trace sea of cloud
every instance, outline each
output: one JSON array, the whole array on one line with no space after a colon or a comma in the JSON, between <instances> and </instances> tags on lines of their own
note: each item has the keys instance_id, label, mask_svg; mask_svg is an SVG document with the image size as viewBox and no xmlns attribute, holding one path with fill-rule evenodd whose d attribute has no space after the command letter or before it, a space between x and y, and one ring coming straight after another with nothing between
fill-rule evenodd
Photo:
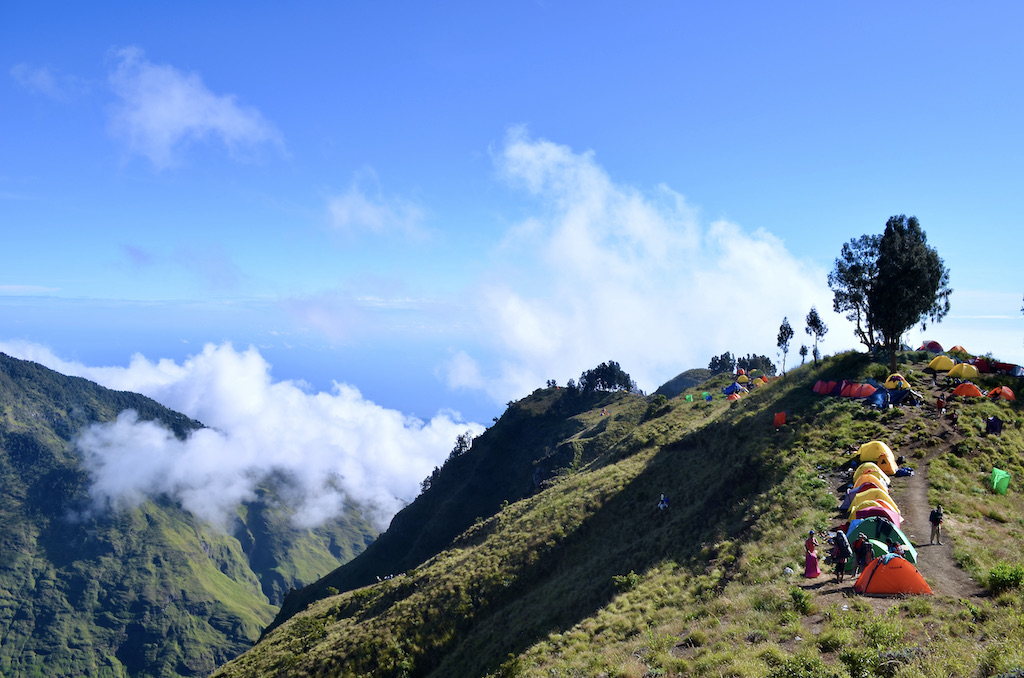
<instances>
[{"instance_id":1,"label":"sea of cloud","mask_svg":"<svg viewBox=\"0 0 1024 678\"><path fill-rule=\"evenodd\" d=\"M464 421L456 412L441 412L426 422L371 403L350 385L335 383L331 392L312 392L301 382L273 380L270 366L256 348L237 350L231 344L211 345L181 363L165 359L154 362L137 353L127 367L93 367L60 359L44 346L22 342L0 343L0 352L40 363L65 374L88 378L109 388L142 393L207 425L182 441L158 424L138 420L134 412L124 411L114 422L93 425L76 440L92 479L92 494L99 506L140 503L147 495L166 493L182 502L184 507L214 524L221 524L241 501L252 498L257 485L271 475L287 479L297 525L314 526L339 514L346 504L356 504L383 529L397 510L417 496L422 479L446 459L458 435L468 430L477 436L484 427Z\"/></svg>"}]
</instances>

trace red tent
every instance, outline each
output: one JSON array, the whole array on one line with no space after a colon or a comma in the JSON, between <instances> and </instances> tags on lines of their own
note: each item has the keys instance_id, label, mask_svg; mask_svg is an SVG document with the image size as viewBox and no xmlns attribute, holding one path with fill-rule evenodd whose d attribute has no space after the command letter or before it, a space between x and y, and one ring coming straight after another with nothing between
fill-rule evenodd
<instances>
[{"instance_id":1,"label":"red tent","mask_svg":"<svg viewBox=\"0 0 1024 678\"><path fill-rule=\"evenodd\" d=\"M943 352L943 348L938 342L929 340L924 342L918 350L924 350L932 352L939 353Z\"/></svg>"},{"instance_id":2,"label":"red tent","mask_svg":"<svg viewBox=\"0 0 1024 678\"><path fill-rule=\"evenodd\" d=\"M968 382L966 382L956 387L953 392L953 396L972 397L981 397L984 395L977 386Z\"/></svg>"},{"instance_id":3,"label":"red tent","mask_svg":"<svg viewBox=\"0 0 1024 678\"><path fill-rule=\"evenodd\" d=\"M872 516L884 517L898 527L902 525L902 517L898 512L889 508L880 506L874 506L861 509L856 512L853 518L864 518Z\"/></svg>"},{"instance_id":4,"label":"red tent","mask_svg":"<svg viewBox=\"0 0 1024 678\"><path fill-rule=\"evenodd\" d=\"M786 412L780 412L774 414L774 427L778 428L782 426L786 423Z\"/></svg>"},{"instance_id":5,"label":"red tent","mask_svg":"<svg viewBox=\"0 0 1024 678\"><path fill-rule=\"evenodd\" d=\"M874 596L929 595L933 593L929 586L915 566L905 559L895 554L888 554L871 561L857 580L854 586L855 591L864 595Z\"/></svg>"}]
</instances>

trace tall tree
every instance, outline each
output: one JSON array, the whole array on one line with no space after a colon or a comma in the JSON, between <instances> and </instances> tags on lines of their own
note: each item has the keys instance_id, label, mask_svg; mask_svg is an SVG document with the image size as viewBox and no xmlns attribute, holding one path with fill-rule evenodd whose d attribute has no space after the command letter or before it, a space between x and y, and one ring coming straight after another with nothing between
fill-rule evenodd
<instances>
[{"instance_id":1,"label":"tall tree","mask_svg":"<svg viewBox=\"0 0 1024 678\"><path fill-rule=\"evenodd\" d=\"M805 332L813 337L813 354L815 365L817 365L819 356L818 343L822 340L828 329L817 311L815 306L812 306L806 318Z\"/></svg>"},{"instance_id":2,"label":"tall tree","mask_svg":"<svg viewBox=\"0 0 1024 678\"><path fill-rule=\"evenodd\" d=\"M708 368L713 375L725 372L730 372L735 369L736 363L731 353L727 351L720 356L713 357L709 363Z\"/></svg>"},{"instance_id":3,"label":"tall tree","mask_svg":"<svg viewBox=\"0 0 1024 678\"><path fill-rule=\"evenodd\" d=\"M806 345L801 345L799 352L801 356L801 365L805 364L806 357L808 353L808 349Z\"/></svg>"},{"instance_id":4,"label":"tall tree","mask_svg":"<svg viewBox=\"0 0 1024 678\"><path fill-rule=\"evenodd\" d=\"M876 278L868 292L869 322L880 335L885 349L889 352L891 373L896 371L897 351L903 334L919 322L925 330L928 322L938 323L948 313L950 306L949 270L935 249L929 246L917 218L898 215L889 219L879 243Z\"/></svg>"},{"instance_id":5,"label":"tall tree","mask_svg":"<svg viewBox=\"0 0 1024 678\"><path fill-rule=\"evenodd\" d=\"M878 252L881 235L864 235L843 244L841 253L828 277L828 283L834 294L833 306L836 313L846 313L846 318L855 324L854 334L870 351L876 344L873 325L870 320L868 300L869 291L877 274Z\"/></svg>"},{"instance_id":6,"label":"tall tree","mask_svg":"<svg viewBox=\"0 0 1024 678\"><path fill-rule=\"evenodd\" d=\"M782 371L785 375L785 369L786 359L791 341L794 335L794 331L788 321L788 317L785 317L780 327L777 342L777 346L781 351L783 356Z\"/></svg>"}]
</instances>

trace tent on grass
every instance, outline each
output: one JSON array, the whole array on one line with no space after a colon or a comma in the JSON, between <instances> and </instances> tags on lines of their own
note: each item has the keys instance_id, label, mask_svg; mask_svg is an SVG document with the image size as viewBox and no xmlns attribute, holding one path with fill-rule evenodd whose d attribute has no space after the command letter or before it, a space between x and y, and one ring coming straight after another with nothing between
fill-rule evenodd
<instances>
[{"instance_id":1,"label":"tent on grass","mask_svg":"<svg viewBox=\"0 0 1024 678\"><path fill-rule=\"evenodd\" d=\"M936 372L947 372L955 367L956 363L953 359L946 355L939 355L932 359L929 363L926 369L932 370Z\"/></svg>"},{"instance_id":2,"label":"tent on grass","mask_svg":"<svg viewBox=\"0 0 1024 678\"><path fill-rule=\"evenodd\" d=\"M877 540L883 544L890 540L903 546L905 553L904 557L909 561L916 564L918 559L918 554L910 539L901 529L885 518L876 516L857 521L855 525L851 523L851 527L848 532L848 537L851 542L855 540L858 534L864 534L866 538Z\"/></svg>"},{"instance_id":3,"label":"tent on grass","mask_svg":"<svg viewBox=\"0 0 1024 678\"><path fill-rule=\"evenodd\" d=\"M1015 394L1008 386L999 386L988 392L988 397L995 399L1003 398L1004 400L1011 401L1015 401Z\"/></svg>"},{"instance_id":4,"label":"tent on grass","mask_svg":"<svg viewBox=\"0 0 1024 678\"><path fill-rule=\"evenodd\" d=\"M935 341L927 340L922 343L922 346L917 350L925 350L930 352L939 353L943 352L942 345Z\"/></svg>"},{"instance_id":5,"label":"tent on grass","mask_svg":"<svg viewBox=\"0 0 1024 678\"><path fill-rule=\"evenodd\" d=\"M851 507L864 501L875 500L888 504L898 510L898 506L889 494L887 490L878 488L868 488L857 494L851 505Z\"/></svg>"},{"instance_id":6,"label":"tent on grass","mask_svg":"<svg viewBox=\"0 0 1024 678\"><path fill-rule=\"evenodd\" d=\"M893 453L889 447L883 442L877 440L866 443L859 448L856 457L860 462L873 462L884 472L889 476L894 475L898 467Z\"/></svg>"},{"instance_id":7,"label":"tent on grass","mask_svg":"<svg viewBox=\"0 0 1024 678\"><path fill-rule=\"evenodd\" d=\"M991 489L998 494L1003 495L1007 493L1010 478L1010 474L1003 470L994 467L992 471L991 480Z\"/></svg>"},{"instance_id":8,"label":"tent on grass","mask_svg":"<svg viewBox=\"0 0 1024 678\"><path fill-rule=\"evenodd\" d=\"M741 384L745 384L749 382L750 381L749 377L745 374L741 374L736 378L736 382Z\"/></svg>"},{"instance_id":9,"label":"tent on grass","mask_svg":"<svg viewBox=\"0 0 1024 678\"><path fill-rule=\"evenodd\" d=\"M966 381L965 383L958 385L953 391L952 395L964 397L983 397L984 394L981 391L977 386Z\"/></svg>"},{"instance_id":10,"label":"tent on grass","mask_svg":"<svg viewBox=\"0 0 1024 678\"><path fill-rule=\"evenodd\" d=\"M897 527L901 527L902 523L902 517L898 512L886 507L877 507L867 507L857 510L853 517L858 518L866 518L874 516L883 517Z\"/></svg>"},{"instance_id":11,"label":"tent on grass","mask_svg":"<svg viewBox=\"0 0 1024 678\"><path fill-rule=\"evenodd\" d=\"M725 395L730 395L741 391L743 388L739 383L734 381L731 385L725 387L724 386L722 390Z\"/></svg>"},{"instance_id":12,"label":"tent on grass","mask_svg":"<svg viewBox=\"0 0 1024 678\"><path fill-rule=\"evenodd\" d=\"M773 425L777 429L784 425L786 422L786 413L785 411L774 414Z\"/></svg>"},{"instance_id":13,"label":"tent on grass","mask_svg":"<svg viewBox=\"0 0 1024 678\"><path fill-rule=\"evenodd\" d=\"M890 375L884 383L884 385L887 389L894 390L902 390L909 389L910 386L905 377L898 373L895 373Z\"/></svg>"},{"instance_id":14,"label":"tent on grass","mask_svg":"<svg viewBox=\"0 0 1024 678\"><path fill-rule=\"evenodd\" d=\"M739 400L741 396L738 392L733 392L728 395L726 399L730 401L734 401Z\"/></svg>"},{"instance_id":15,"label":"tent on grass","mask_svg":"<svg viewBox=\"0 0 1024 678\"><path fill-rule=\"evenodd\" d=\"M969 357L973 355L969 352L962 346L958 344L949 349L948 353L955 353L963 355Z\"/></svg>"},{"instance_id":16,"label":"tent on grass","mask_svg":"<svg viewBox=\"0 0 1024 678\"><path fill-rule=\"evenodd\" d=\"M899 514L899 508L891 501L880 497L873 499L855 499L848 513L849 518L854 518L859 510L876 507L885 508L889 509Z\"/></svg>"},{"instance_id":17,"label":"tent on grass","mask_svg":"<svg viewBox=\"0 0 1024 678\"><path fill-rule=\"evenodd\" d=\"M973 379L978 377L979 372L976 366L968 363L959 363L949 370L948 376L952 378L967 379Z\"/></svg>"},{"instance_id":18,"label":"tent on grass","mask_svg":"<svg viewBox=\"0 0 1024 678\"><path fill-rule=\"evenodd\" d=\"M885 485L889 485L890 481L889 477L878 465L873 462L863 462L857 466L854 472L854 484L859 484L857 479L866 474L871 474L877 477L883 481Z\"/></svg>"},{"instance_id":19,"label":"tent on grass","mask_svg":"<svg viewBox=\"0 0 1024 678\"><path fill-rule=\"evenodd\" d=\"M871 596L924 595L931 595L933 592L916 567L907 560L894 554L887 554L870 562L855 584L853 589L859 594Z\"/></svg>"}]
</instances>

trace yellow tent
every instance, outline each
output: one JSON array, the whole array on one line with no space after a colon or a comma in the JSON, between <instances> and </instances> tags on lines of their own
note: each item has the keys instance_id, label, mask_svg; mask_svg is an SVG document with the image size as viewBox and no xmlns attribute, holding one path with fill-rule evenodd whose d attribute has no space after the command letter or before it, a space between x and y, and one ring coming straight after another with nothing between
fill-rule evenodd
<instances>
[{"instance_id":1,"label":"yellow tent","mask_svg":"<svg viewBox=\"0 0 1024 678\"><path fill-rule=\"evenodd\" d=\"M895 502L887 492L883 490L875 488L871 488L860 492L856 495L850 505L862 504L865 501L880 501L889 504L899 512L898 507Z\"/></svg>"},{"instance_id":2,"label":"yellow tent","mask_svg":"<svg viewBox=\"0 0 1024 678\"><path fill-rule=\"evenodd\" d=\"M935 371L948 371L954 368L956 364L950 357L943 355L939 355L932 359L932 360L928 365L929 368Z\"/></svg>"},{"instance_id":3,"label":"yellow tent","mask_svg":"<svg viewBox=\"0 0 1024 678\"><path fill-rule=\"evenodd\" d=\"M968 379L977 378L979 374L977 368L973 365L966 363L960 363L950 370L948 374L951 377L962 379Z\"/></svg>"},{"instance_id":4,"label":"yellow tent","mask_svg":"<svg viewBox=\"0 0 1024 678\"><path fill-rule=\"evenodd\" d=\"M890 478L878 465L872 462L863 462L858 465L854 472L854 485L856 486L856 480L861 476L865 474L870 474L874 475L883 481L886 485L890 485Z\"/></svg>"},{"instance_id":5,"label":"yellow tent","mask_svg":"<svg viewBox=\"0 0 1024 678\"><path fill-rule=\"evenodd\" d=\"M892 504L882 499L873 499L871 500L865 500L855 503L852 505L848 515L851 518L856 515L856 512L862 509L872 507L883 507L899 513L899 510Z\"/></svg>"},{"instance_id":6,"label":"yellow tent","mask_svg":"<svg viewBox=\"0 0 1024 678\"><path fill-rule=\"evenodd\" d=\"M900 374L896 373L889 376L884 385L887 389L894 390L904 390L909 388L909 382Z\"/></svg>"},{"instance_id":7,"label":"yellow tent","mask_svg":"<svg viewBox=\"0 0 1024 678\"><path fill-rule=\"evenodd\" d=\"M736 379L736 382L743 384L747 383L749 380L748 376L744 374L740 374Z\"/></svg>"},{"instance_id":8,"label":"yellow tent","mask_svg":"<svg viewBox=\"0 0 1024 678\"><path fill-rule=\"evenodd\" d=\"M884 442L878 441L872 441L861 446L857 454L857 458L862 462L870 461L876 464L882 471L891 476L896 473L897 468L895 457L892 451Z\"/></svg>"}]
</instances>

